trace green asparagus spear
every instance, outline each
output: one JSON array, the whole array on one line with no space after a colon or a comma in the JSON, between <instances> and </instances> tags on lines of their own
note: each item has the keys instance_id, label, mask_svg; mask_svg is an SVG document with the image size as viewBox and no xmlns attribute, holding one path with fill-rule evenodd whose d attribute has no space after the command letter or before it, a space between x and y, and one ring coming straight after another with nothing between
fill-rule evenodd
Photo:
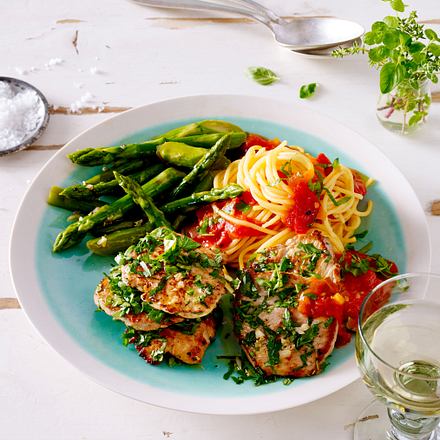
<instances>
[{"instance_id":1,"label":"green asparagus spear","mask_svg":"<svg viewBox=\"0 0 440 440\"><path fill-rule=\"evenodd\" d=\"M104 235L108 235L112 233L123 229L127 229L136 227L141 226L145 223L144 219L134 219L132 220L125 220L117 222L112 223L108 225L103 224L92 229L90 232L94 237L100 237Z\"/></svg>"},{"instance_id":2,"label":"green asparagus spear","mask_svg":"<svg viewBox=\"0 0 440 440\"><path fill-rule=\"evenodd\" d=\"M113 171L115 170L121 173L129 174L138 170L146 166L146 162L141 159L135 160L121 160L117 161L113 164L111 169L106 169L101 173L91 177L85 181L86 184L90 184L94 185L98 183L107 181L114 180L114 176Z\"/></svg>"},{"instance_id":3,"label":"green asparagus spear","mask_svg":"<svg viewBox=\"0 0 440 440\"><path fill-rule=\"evenodd\" d=\"M213 146L225 133L210 133L208 134L203 134L190 136L171 138L165 138L167 141L182 142L188 145L196 147L209 148ZM245 142L247 135L245 132L234 132L230 132L231 139L229 149L234 149L239 147Z\"/></svg>"},{"instance_id":4,"label":"green asparagus spear","mask_svg":"<svg viewBox=\"0 0 440 440\"><path fill-rule=\"evenodd\" d=\"M47 201L50 205L66 209L72 211L76 211L88 213L98 207L105 205L105 203L101 201L97 200L92 201L80 200L73 200L65 197L60 194L64 189L53 185L50 190Z\"/></svg>"},{"instance_id":5,"label":"green asparagus spear","mask_svg":"<svg viewBox=\"0 0 440 440\"><path fill-rule=\"evenodd\" d=\"M126 249L130 246L138 242L140 238L144 237L148 233L152 231L153 227L148 223L143 225L119 230L109 234L101 236L101 237L89 240L86 244L89 250L96 254L104 256L111 255L116 255L117 253Z\"/></svg>"},{"instance_id":6,"label":"green asparagus spear","mask_svg":"<svg viewBox=\"0 0 440 440\"><path fill-rule=\"evenodd\" d=\"M185 191L191 187L197 179L204 173L210 169L210 168L217 159L224 154L229 145L230 135L226 133L211 149L207 150L205 154L197 163L193 168L191 172L185 176L177 187L172 191L171 196L171 200L175 199L185 193Z\"/></svg>"},{"instance_id":7,"label":"green asparagus spear","mask_svg":"<svg viewBox=\"0 0 440 440\"><path fill-rule=\"evenodd\" d=\"M103 195L114 194L118 194L119 184L115 179L105 182L101 182L94 185L88 184L73 185L64 189L61 194L63 196L76 199L87 200L98 198ZM143 184L164 170L166 168L161 164L156 164L135 173L130 176L139 183Z\"/></svg>"},{"instance_id":8,"label":"green asparagus spear","mask_svg":"<svg viewBox=\"0 0 440 440\"><path fill-rule=\"evenodd\" d=\"M58 252L74 245L81 240L86 233L96 226L106 221L114 221L122 217L130 209L135 205L130 196L126 195L112 203L104 206L86 216L79 221L71 224L63 231L58 235L53 246L53 251ZM175 185L185 174L173 168L168 168L160 174L143 185L142 188L148 196L153 197Z\"/></svg>"},{"instance_id":9,"label":"green asparagus spear","mask_svg":"<svg viewBox=\"0 0 440 440\"><path fill-rule=\"evenodd\" d=\"M218 120L204 120L195 122L182 126L178 127L167 132L166 133L156 137L154 139L161 137L170 138L184 138L182 137L211 133L241 132L244 131L239 127L226 121Z\"/></svg>"},{"instance_id":10,"label":"green asparagus spear","mask_svg":"<svg viewBox=\"0 0 440 440\"><path fill-rule=\"evenodd\" d=\"M230 184L223 188L219 189L212 189L209 191L205 191L191 194L190 196L177 200L172 201L164 205L160 208L165 214L169 214L179 212L186 212L197 207L199 205L205 203L209 203L230 198L237 197L243 193L243 188L236 184Z\"/></svg>"},{"instance_id":11,"label":"green asparagus spear","mask_svg":"<svg viewBox=\"0 0 440 440\"><path fill-rule=\"evenodd\" d=\"M200 180L198 184L195 186L194 191L195 193L198 192L208 191L212 189L215 175L215 173L211 171L209 171L205 173L205 174Z\"/></svg>"},{"instance_id":12,"label":"green asparagus spear","mask_svg":"<svg viewBox=\"0 0 440 440\"><path fill-rule=\"evenodd\" d=\"M182 167L193 168L197 163L208 151L204 148L193 147L179 142L166 142L157 147L157 154L160 159L172 165ZM212 166L212 169L224 169L229 165L230 161L223 156L219 156L218 158Z\"/></svg>"},{"instance_id":13,"label":"green asparagus spear","mask_svg":"<svg viewBox=\"0 0 440 440\"><path fill-rule=\"evenodd\" d=\"M167 220L161 210L157 208L150 197L145 192L140 185L128 176L124 176L114 171L115 177L119 184L124 190L133 200L134 202L140 206L147 216L150 224L155 227L165 226L169 228L173 228Z\"/></svg>"},{"instance_id":14,"label":"green asparagus spear","mask_svg":"<svg viewBox=\"0 0 440 440\"><path fill-rule=\"evenodd\" d=\"M123 160L143 158L155 155L157 146L164 142L164 138L160 138L148 141L141 143L137 143L118 146L107 147L87 148L71 153L68 156L70 160L74 163L86 166L92 166L111 163L117 160L125 159Z\"/></svg>"},{"instance_id":15,"label":"green asparagus spear","mask_svg":"<svg viewBox=\"0 0 440 440\"><path fill-rule=\"evenodd\" d=\"M198 134L196 129L195 134L188 135L187 133L192 133L191 129L189 132L182 132L186 136L168 134L145 142L109 147L85 148L69 154L68 156L72 162L78 164L86 166L92 166L105 164L109 164L113 162L134 159L150 157L154 156L157 146L166 141L179 142L183 142L193 146L208 148L212 147L225 133L211 132L202 132ZM232 130L234 126L231 123L231 140L229 148L236 148L243 144L246 138L246 132ZM209 122L218 122L216 121L206 121Z\"/></svg>"}]
</instances>

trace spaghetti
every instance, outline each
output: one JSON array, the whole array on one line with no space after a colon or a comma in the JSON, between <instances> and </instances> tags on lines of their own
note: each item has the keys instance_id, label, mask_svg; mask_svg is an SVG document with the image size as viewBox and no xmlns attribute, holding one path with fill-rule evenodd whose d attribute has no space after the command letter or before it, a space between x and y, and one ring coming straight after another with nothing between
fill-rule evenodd
<instances>
[{"instance_id":1,"label":"spaghetti","mask_svg":"<svg viewBox=\"0 0 440 440\"><path fill-rule=\"evenodd\" d=\"M333 165L322 153L316 158L305 152L301 147L289 146L283 142L275 148L267 149L258 145L251 146L242 158L233 162L224 170L219 172L214 179L214 188L221 188L232 183L237 183L250 193L253 202L246 211L245 216L235 216L225 207L213 205L214 214L230 224L246 228L252 232L233 239L222 249L226 256L228 263L237 265L242 268L252 254L282 243L299 233L304 233L308 230L318 230L330 241L336 253L342 253L347 245L356 241L354 234L361 222L361 218L369 215L372 209L372 202L368 201L365 209L361 210L359 206L365 195L365 189L371 181L362 182L359 173L334 161Z\"/></svg>"}]
</instances>

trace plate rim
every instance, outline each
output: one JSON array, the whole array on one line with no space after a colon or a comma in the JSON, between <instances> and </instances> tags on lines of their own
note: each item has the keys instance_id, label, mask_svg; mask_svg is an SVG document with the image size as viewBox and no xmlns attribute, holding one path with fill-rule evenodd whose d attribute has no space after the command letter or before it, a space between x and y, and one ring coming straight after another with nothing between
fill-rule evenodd
<instances>
[{"instance_id":1,"label":"plate rim","mask_svg":"<svg viewBox=\"0 0 440 440\"><path fill-rule=\"evenodd\" d=\"M21 294L15 278L14 255L14 246L16 246L20 214L36 183L50 165L66 152L78 139L100 127L110 124L116 119L128 117L132 114L140 113L145 109L153 106L173 103L179 103L196 99L207 100L223 99L232 100L246 99L270 102L284 107L289 104L283 100L252 95L230 94L196 94L154 101L112 116L84 130L68 142L48 160L34 178L22 198L13 223L9 246L9 266L13 286L27 319L48 344L60 355L77 369L97 383L117 393L155 406L188 412L218 415L245 415L265 413L282 410L306 404L331 394L355 381L359 376L357 370L346 372L343 385L336 384L332 387L327 387L325 392L316 392L314 396L301 398L295 403L283 402L284 398L267 409L260 407L242 405L250 400L266 399L272 394L265 394L261 396L249 396L229 398L217 398L213 399L198 395L187 396L181 392L177 394L162 390L159 391L166 399L160 399L156 401L148 401L99 379L89 371L90 363L98 363L101 368L110 370L117 375L121 374L91 355L76 342L54 317L52 323L70 342L69 347L73 352L77 351L85 357L81 362L71 356L69 350L56 346L53 342L37 323L39 319L31 315L29 298ZM417 203L417 208L423 212L422 206L411 184L400 170L385 154L382 150L359 133L336 120L310 108L300 108L304 113L316 116L321 119L340 127L363 141L388 163L407 185ZM422 221L427 247L426 264L429 271L431 267L432 247L430 233L426 216L425 215L417 219ZM198 402L189 405L181 399L176 400L176 396L183 397ZM124 381L140 384L131 378L124 376ZM277 390L274 394L280 396L286 392ZM237 405L231 405L231 400L239 402L239 411ZM321 137L319 133L308 133L314 136ZM51 314L46 304L45 312ZM263 119L252 115L248 118ZM169 120L178 120L174 116ZM153 389L154 393L158 391L157 387ZM150 126L145 122L144 128ZM402 220L398 215L399 224ZM278 123L282 125L288 125L282 122ZM143 383L141 386L150 387ZM276 122L267 118L268 121Z\"/></svg>"}]
</instances>

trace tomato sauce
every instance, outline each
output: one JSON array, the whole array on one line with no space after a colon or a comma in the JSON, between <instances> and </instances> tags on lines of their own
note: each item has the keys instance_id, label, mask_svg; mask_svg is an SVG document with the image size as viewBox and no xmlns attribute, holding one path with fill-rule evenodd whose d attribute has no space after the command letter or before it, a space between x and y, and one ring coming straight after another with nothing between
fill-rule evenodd
<instances>
[{"instance_id":1,"label":"tomato sauce","mask_svg":"<svg viewBox=\"0 0 440 440\"><path fill-rule=\"evenodd\" d=\"M317 217L320 207L320 203L316 194L310 189L306 180L302 178L289 179L289 184L292 189L292 198L294 202L293 206L288 212L284 220L285 224L295 232L301 234L306 233Z\"/></svg>"},{"instance_id":2,"label":"tomato sauce","mask_svg":"<svg viewBox=\"0 0 440 440\"><path fill-rule=\"evenodd\" d=\"M243 147L245 152L250 148L255 145L260 146L266 149L267 150L271 150L275 148L279 145L280 141L276 139L272 140L269 140L255 134L250 133L247 137L247 138Z\"/></svg>"},{"instance_id":3,"label":"tomato sauce","mask_svg":"<svg viewBox=\"0 0 440 440\"><path fill-rule=\"evenodd\" d=\"M329 158L323 153L319 153L317 157L316 158L315 171L317 171L322 175L320 176L326 177L331 173L333 169L332 164Z\"/></svg>"},{"instance_id":4,"label":"tomato sauce","mask_svg":"<svg viewBox=\"0 0 440 440\"><path fill-rule=\"evenodd\" d=\"M201 208L196 211L197 220L187 231L188 235L194 240L206 246L212 247L213 246L223 249L229 245L233 239L263 235L262 233L250 227L235 224L228 221L216 214L213 209L212 204L238 219L245 220L252 223L257 224L256 221L247 217L246 213L256 202L249 191L245 191L238 197L208 205Z\"/></svg>"},{"instance_id":5,"label":"tomato sauce","mask_svg":"<svg viewBox=\"0 0 440 440\"><path fill-rule=\"evenodd\" d=\"M344 263L350 263L353 255L368 260L371 268L357 275L345 271L341 283L336 284L327 279L313 279L307 290L300 295L298 310L302 313L313 318L322 317L333 317L339 323L336 346L340 347L350 342L352 334L356 329L361 306L364 299L372 289L387 278L375 272L375 263L373 258L355 251L347 251L341 259ZM391 287L382 290L375 297L375 301L370 303L370 309L366 311L367 316L376 310L388 301L391 293ZM397 266L389 261L391 275L397 274Z\"/></svg>"}]
</instances>

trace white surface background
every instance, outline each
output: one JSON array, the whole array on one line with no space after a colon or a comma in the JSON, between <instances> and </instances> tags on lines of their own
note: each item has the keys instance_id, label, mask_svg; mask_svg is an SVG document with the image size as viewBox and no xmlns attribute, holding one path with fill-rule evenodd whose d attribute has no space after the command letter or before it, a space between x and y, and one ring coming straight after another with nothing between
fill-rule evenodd
<instances>
[{"instance_id":1,"label":"white surface background","mask_svg":"<svg viewBox=\"0 0 440 440\"><path fill-rule=\"evenodd\" d=\"M304 106L328 115L347 125L377 145L401 170L412 185L426 210L433 246L433 271L440 272L440 218L429 215L428 208L432 200L440 197L440 103L432 104L429 124L417 134L403 138L386 131L376 121L374 110L378 92L377 75L361 57L343 60L311 59L296 55L277 46L266 29L258 24L219 20L225 15L153 10L120 0L94 1L41 0L37 2L2 0L0 20L0 75L19 77L36 85L54 106L68 106L87 92L94 95L94 103L130 107L172 97L205 93L238 93L278 98L297 106ZM352 430L347 425L355 421L358 413L370 401L370 395L360 381L326 398L299 408L267 415L238 417L221 417L187 414L156 408L121 397L94 384L61 358L45 343L31 326L21 310L0 310L0 439L160 439L263 439L280 437L298 439L309 438L350 439ZM21 199L33 178L58 147L83 130L109 116L104 114L89 115L54 115L45 134L33 149L0 158L0 297L14 297L8 266L8 244L11 227ZM283 15L335 15L356 20L365 26L389 13L389 7L378 0L297 1L265 0L265 4ZM268 66L278 73L283 81L270 87L259 86L248 78L245 71L252 65ZM410 3L418 10L421 19L440 20L438 0L415 0ZM302 101L297 97L299 85L317 81L321 86L313 100ZM52 58L63 58L63 64L46 71L44 66ZM70 42L78 29L78 55ZM24 75L18 74L16 68L28 70L32 67L39 69ZM82 20L72 23L60 23L66 19ZM90 71L94 66L101 72L93 75Z\"/></svg>"}]
</instances>

